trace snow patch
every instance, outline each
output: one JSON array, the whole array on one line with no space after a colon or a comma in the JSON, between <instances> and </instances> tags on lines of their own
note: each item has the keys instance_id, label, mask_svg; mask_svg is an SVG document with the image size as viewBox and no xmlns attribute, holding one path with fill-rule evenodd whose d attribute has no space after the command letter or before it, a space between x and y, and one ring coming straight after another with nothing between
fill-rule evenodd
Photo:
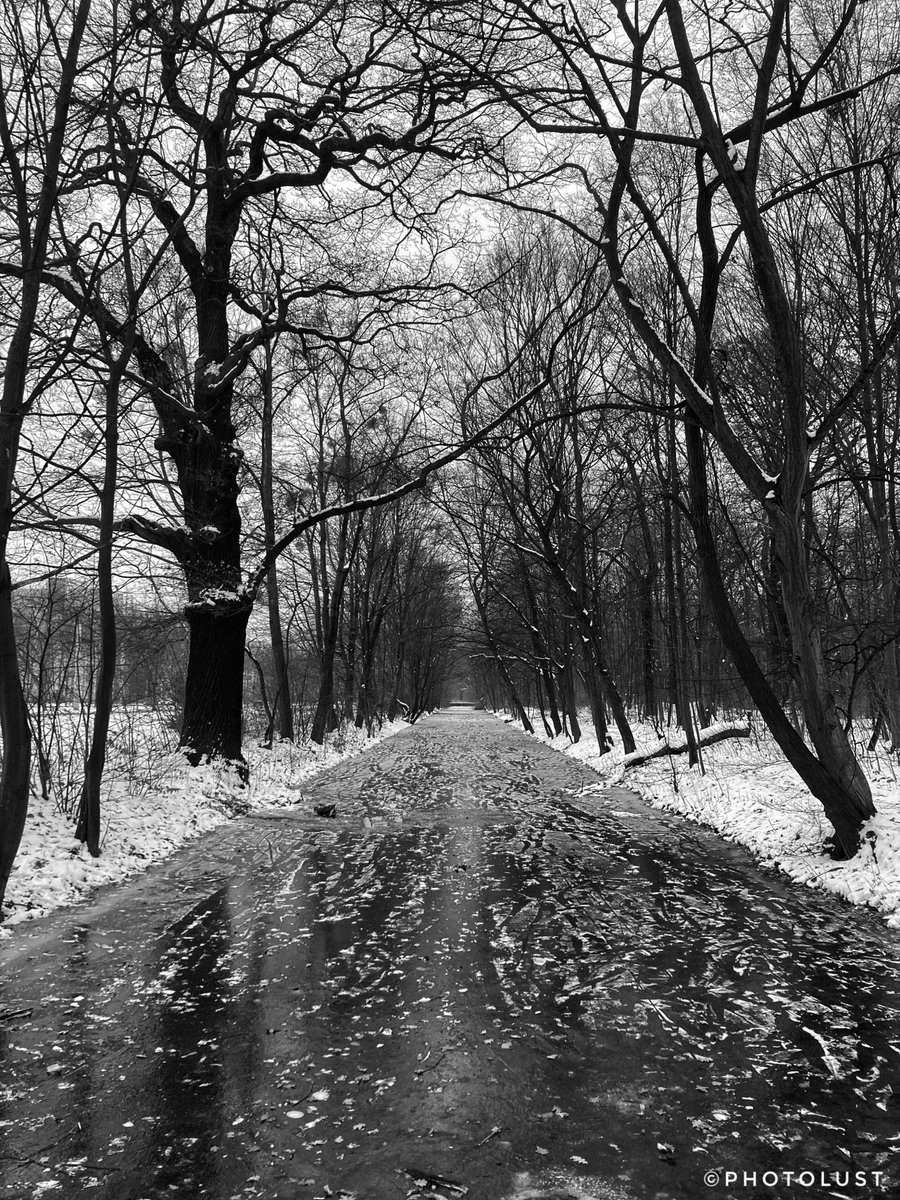
<instances>
[{"instance_id":1,"label":"snow patch","mask_svg":"<svg viewBox=\"0 0 900 1200\"><path fill-rule=\"evenodd\" d=\"M564 734L546 741L551 747L587 763L609 783L621 783L640 793L650 804L712 828L727 839L745 846L766 865L778 869L799 884L838 895L851 903L877 909L892 928L900 928L900 762L884 752L866 753L862 739L870 731L860 730L859 757L871 785L877 814L864 825L861 848L851 861L837 862L824 853L824 843L833 831L822 810L765 730L756 730L750 739L727 740L702 749L704 772L688 767L686 755L663 756L626 771L627 761L618 744L602 755L595 735L585 733L576 745ZM633 725L639 754L684 743L682 731L673 729L663 737L648 724ZM590 713L578 714L584 730L590 729Z\"/></svg>"},{"instance_id":2,"label":"snow patch","mask_svg":"<svg viewBox=\"0 0 900 1200\"><path fill-rule=\"evenodd\" d=\"M74 819L61 811L52 797L32 795L25 829L4 902L0 939L11 936L11 927L88 898L90 891L103 884L116 883L171 855L183 844L239 816L280 807L294 807L303 801L301 784L332 764L357 754L409 726L401 720L385 724L373 738L352 727L328 736L325 746L281 742L268 749L252 745L244 748L250 771L250 786L242 787L234 765L223 763L191 767L180 752L170 747L173 739L160 714L147 710L141 714L142 731L148 742L144 778L133 775L130 781L109 772L101 803L102 838L100 858L92 858L84 845L74 838Z\"/></svg>"}]
</instances>

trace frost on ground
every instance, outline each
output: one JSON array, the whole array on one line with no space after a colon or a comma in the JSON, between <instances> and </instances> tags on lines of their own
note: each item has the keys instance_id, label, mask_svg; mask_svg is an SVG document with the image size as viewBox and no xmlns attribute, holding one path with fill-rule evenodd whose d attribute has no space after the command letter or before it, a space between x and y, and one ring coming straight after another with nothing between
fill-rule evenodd
<instances>
[{"instance_id":1,"label":"frost on ground","mask_svg":"<svg viewBox=\"0 0 900 1200\"><path fill-rule=\"evenodd\" d=\"M666 809L713 829L723 836L748 848L766 865L773 866L803 885L836 893L854 904L867 905L885 914L888 926L900 927L900 764L884 751L860 752L860 759L870 781L877 813L864 827L862 848L851 861L835 862L824 853L824 841L832 831L819 803L811 796L765 730L754 724L750 739L723 741L702 750L703 768L688 768L686 755L666 755L629 769L620 747L600 756L596 738L586 733L574 746L565 734L548 741L551 746L586 762L610 783L621 783L633 788L655 807ZM639 753L651 751L663 745L655 729L640 722L633 727ZM673 730L670 745L683 744L683 734ZM589 727L590 714L583 714L583 727Z\"/></svg>"},{"instance_id":2,"label":"frost on ground","mask_svg":"<svg viewBox=\"0 0 900 1200\"><path fill-rule=\"evenodd\" d=\"M154 728L154 714L146 710L141 768L136 770L136 756L131 755L128 777L114 767L108 771L101 812L102 829L101 856L95 860L74 836L75 817L63 811L56 798L32 793L24 835L4 900L0 938L10 936L10 927L80 901L96 886L119 881L174 853L183 843L238 816L277 807L295 806L302 801L302 782L332 764L356 754L408 726L402 720L387 724L372 738L351 726L329 736L325 745L281 743L268 749L252 744L244 749L250 770L250 786L241 788L231 767L222 765L191 768L178 753L166 748L163 727ZM133 747L133 721L128 733Z\"/></svg>"}]
</instances>

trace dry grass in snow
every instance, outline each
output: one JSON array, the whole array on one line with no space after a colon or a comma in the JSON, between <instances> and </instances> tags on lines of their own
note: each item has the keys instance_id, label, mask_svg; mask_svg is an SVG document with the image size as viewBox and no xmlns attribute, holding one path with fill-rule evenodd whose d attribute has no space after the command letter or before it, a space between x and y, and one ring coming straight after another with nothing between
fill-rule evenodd
<instances>
[{"instance_id":1,"label":"dry grass in snow","mask_svg":"<svg viewBox=\"0 0 900 1200\"><path fill-rule=\"evenodd\" d=\"M57 908L79 902L96 886L121 880L167 857L185 842L242 814L300 803L303 782L341 759L360 753L407 726L403 721L386 724L373 739L352 727L329 736L324 747L281 743L268 750L252 744L245 749L251 773L250 786L242 789L228 766L190 768L181 756L167 748L164 730L155 727L148 713L143 730L145 738L140 770L134 770L137 760L132 754L127 775L123 765L114 763L107 774L101 816L103 829L100 858L94 859L74 836L74 817L62 811L55 798L32 794L24 836L6 893L0 937L8 937L15 924L42 916Z\"/></svg>"}]
</instances>

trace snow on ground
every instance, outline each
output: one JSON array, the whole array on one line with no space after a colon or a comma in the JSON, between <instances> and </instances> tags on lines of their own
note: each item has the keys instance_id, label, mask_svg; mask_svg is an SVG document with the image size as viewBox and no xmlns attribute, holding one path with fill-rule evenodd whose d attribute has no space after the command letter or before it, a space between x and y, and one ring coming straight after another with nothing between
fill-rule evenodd
<instances>
[{"instance_id":1,"label":"snow on ground","mask_svg":"<svg viewBox=\"0 0 900 1200\"><path fill-rule=\"evenodd\" d=\"M244 749L250 769L250 787L239 787L230 767L190 767L166 745L165 731L148 729L140 765L132 753L128 778L110 769L101 803L102 842L100 858L94 859L74 836L74 818L66 814L54 798L32 794L25 831L4 900L0 939L10 936L12 926L82 900L96 886L121 880L170 855L185 842L240 815L281 806L293 806L302 801L302 783L328 766L365 750L409 725L399 720L385 725L372 739L353 727L329 736L325 745L281 743L268 750L252 743Z\"/></svg>"},{"instance_id":2,"label":"snow on ground","mask_svg":"<svg viewBox=\"0 0 900 1200\"><path fill-rule=\"evenodd\" d=\"M548 741L552 747L585 761L610 783L621 783L639 792L653 806L675 812L749 848L764 864L776 867L800 884L836 893L854 904L868 905L884 914L888 925L900 929L900 762L882 750L871 753L860 750L861 761L871 784L877 815L864 825L863 846L852 860L837 863L824 853L823 843L832 830L819 803L811 796L759 721L754 722L750 739L726 740L702 750L704 771L688 768L686 755L667 755L629 769L619 746L600 756L596 739L590 732L590 715L579 714L584 734L574 746L565 734ZM639 753L661 746L657 730L639 723L633 727ZM672 730L670 745L684 744L682 731Z\"/></svg>"}]
</instances>

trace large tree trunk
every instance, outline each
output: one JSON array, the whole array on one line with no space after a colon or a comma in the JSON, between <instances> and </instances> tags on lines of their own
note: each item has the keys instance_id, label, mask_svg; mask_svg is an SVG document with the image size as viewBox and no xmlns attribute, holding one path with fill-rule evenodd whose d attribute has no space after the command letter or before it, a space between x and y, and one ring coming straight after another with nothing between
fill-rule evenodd
<instances>
[{"instance_id":1,"label":"large tree trunk","mask_svg":"<svg viewBox=\"0 0 900 1200\"><path fill-rule=\"evenodd\" d=\"M244 760L242 754L242 715L245 639L250 607L236 604L230 607L221 606L214 608L187 605L186 614L190 638L181 744L189 761L194 765L217 758L238 762L244 775Z\"/></svg>"},{"instance_id":2,"label":"large tree trunk","mask_svg":"<svg viewBox=\"0 0 900 1200\"><path fill-rule=\"evenodd\" d=\"M188 602L183 610L190 634L180 746L193 764L220 758L242 763L243 685L246 629L253 601L241 588L239 533L240 525L236 485L229 465L220 461L227 456L227 447L221 445L217 465L223 467L224 477L232 476L233 488L214 488L210 480L196 482L197 491L191 527L197 527L190 537L190 546L182 560L187 582Z\"/></svg>"},{"instance_id":3,"label":"large tree trunk","mask_svg":"<svg viewBox=\"0 0 900 1200\"><path fill-rule=\"evenodd\" d=\"M777 554L777 564L784 610L790 631L799 691L809 737L823 766L846 793L848 810L856 816L859 825L875 812L868 782L858 763L837 711L826 668L816 612L807 571L806 551L798 521L782 510L776 510L771 519Z\"/></svg>"},{"instance_id":4,"label":"large tree trunk","mask_svg":"<svg viewBox=\"0 0 900 1200\"><path fill-rule=\"evenodd\" d=\"M692 524L697 544L700 568L711 610L721 637L744 684L780 748L812 794L822 803L825 813L835 830L834 851L838 857L851 857L858 850L861 825L875 811L866 785L864 789L846 787L843 778L848 777L852 784L858 784L858 771L846 771L837 751L828 745L829 763L821 761L812 753L788 718L744 637L731 605L719 567L716 544L710 521L705 454L702 432L690 421L685 427L688 456ZM818 677L813 660L813 643L806 647L807 671L812 671L812 684ZM826 729L828 717L823 712L822 724Z\"/></svg>"},{"instance_id":5,"label":"large tree trunk","mask_svg":"<svg viewBox=\"0 0 900 1200\"><path fill-rule=\"evenodd\" d=\"M223 147L215 137L206 142L208 181L204 252L185 261L194 299L198 354L194 365L193 394L195 421L157 392L153 395L161 427L154 446L169 455L176 467L186 532L170 535L169 546L184 570L189 600L184 611L190 633L181 746L192 763L221 758L241 763L245 637L252 600L244 591L241 568L241 515L239 506L241 454L232 417L235 371L228 366L232 350L228 316L231 297L231 254L240 219L240 208L229 205L222 193ZM138 343L135 351L145 376L155 379L162 371L164 383L173 388L164 363Z\"/></svg>"},{"instance_id":6,"label":"large tree trunk","mask_svg":"<svg viewBox=\"0 0 900 1200\"><path fill-rule=\"evenodd\" d=\"M20 843L27 814L30 782L31 736L18 663L11 597L11 579L8 566L4 562L0 567L0 733L2 737L3 763L0 779L0 914L10 874Z\"/></svg>"}]
</instances>

